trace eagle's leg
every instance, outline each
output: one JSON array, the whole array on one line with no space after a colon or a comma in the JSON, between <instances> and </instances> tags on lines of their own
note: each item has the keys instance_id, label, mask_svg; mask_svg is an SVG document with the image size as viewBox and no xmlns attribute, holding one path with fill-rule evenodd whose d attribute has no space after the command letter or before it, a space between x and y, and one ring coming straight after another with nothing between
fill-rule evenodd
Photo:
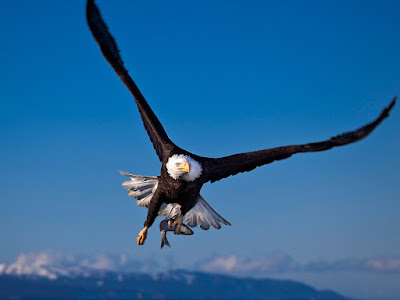
<instances>
[{"instance_id":1,"label":"eagle's leg","mask_svg":"<svg viewBox=\"0 0 400 300\"><path fill-rule=\"evenodd\" d=\"M137 238L137 244L139 245L143 245L147 237L147 232L148 228L146 225L140 232Z\"/></svg>"},{"instance_id":2,"label":"eagle's leg","mask_svg":"<svg viewBox=\"0 0 400 300\"><path fill-rule=\"evenodd\" d=\"M147 232L149 227L153 224L161 205L164 201L160 198L160 193L156 190L150 202L150 204L148 210L148 214L145 222L144 223L144 227L140 232L137 238L137 244L139 245L143 245L147 237Z\"/></svg>"},{"instance_id":3,"label":"eagle's leg","mask_svg":"<svg viewBox=\"0 0 400 300\"><path fill-rule=\"evenodd\" d=\"M181 228L184 218L182 215L180 216L178 216L172 224L172 226L175 226L176 224L176 227L174 231L174 234L176 234L180 233Z\"/></svg>"}]
</instances>

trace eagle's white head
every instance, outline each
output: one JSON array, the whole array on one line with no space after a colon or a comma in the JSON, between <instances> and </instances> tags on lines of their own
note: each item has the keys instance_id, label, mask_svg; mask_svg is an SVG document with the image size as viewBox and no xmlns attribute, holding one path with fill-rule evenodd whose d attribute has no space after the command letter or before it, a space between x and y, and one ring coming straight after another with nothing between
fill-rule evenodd
<instances>
[{"instance_id":1,"label":"eagle's white head","mask_svg":"<svg viewBox=\"0 0 400 300\"><path fill-rule=\"evenodd\" d=\"M173 154L168 160L166 166L168 174L175 180L180 179L190 182L200 177L202 173L202 168L201 164L193 159L189 156L181 154Z\"/></svg>"}]
</instances>

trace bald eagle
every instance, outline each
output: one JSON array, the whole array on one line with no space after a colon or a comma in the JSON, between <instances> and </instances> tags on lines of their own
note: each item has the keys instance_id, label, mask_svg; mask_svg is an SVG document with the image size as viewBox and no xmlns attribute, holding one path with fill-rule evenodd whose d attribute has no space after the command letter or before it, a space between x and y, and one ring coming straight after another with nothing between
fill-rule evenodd
<instances>
[{"instance_id":1,"label":"bald eagle","mask_svg":"<svg viewBox=\"0 0 400 300\"><path fill-rule=\"evenodd\" d=\"M199 156L182 149L171 141L163 127L125 68L115 41L102 18L94 0L88 0L86 13L89 27L105 58L134 97L145 128L161 163L161 176L153 177L138 176L121 172L132 179L124 183L131 196L138 199L139 205L148 207L147 219L137 238L138 245L143 245L147 236L148 229L153 223L157 215L163 215L170 216L174 219L175 233L179 233L185 217L188 225L193 226L199 225L204 229L208 229L210 224L217 228L221 228L220 223L230 225L227 221L214 211L200 195L201 188L207 182L214 182L239 173L251 171L257 167L287 158L297 153L322 151L352 143L362 139L371 133L389 114L396 102L397 97L394 97L390 103L374 121L363 126L357 130L345 133L320 142L286 146L233 155L220 158L211 158Z\"/></svg>"}]
</instances>

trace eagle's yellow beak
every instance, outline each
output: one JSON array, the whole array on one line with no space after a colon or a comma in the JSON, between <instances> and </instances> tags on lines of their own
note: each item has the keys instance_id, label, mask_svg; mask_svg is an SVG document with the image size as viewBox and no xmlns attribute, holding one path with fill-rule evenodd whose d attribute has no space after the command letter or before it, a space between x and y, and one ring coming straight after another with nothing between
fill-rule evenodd
<instances>
[{"instance_id":1,"label":"eagle's yellow beak","mask_svg":"<svg viewBox=\"0 0 400 300\"><path fill-rule=\"evenodd\" d=\"M184 162L178 169L180 171L188 173L190 172L190 166L188 162Z\"/></svg>"}]
</instances>

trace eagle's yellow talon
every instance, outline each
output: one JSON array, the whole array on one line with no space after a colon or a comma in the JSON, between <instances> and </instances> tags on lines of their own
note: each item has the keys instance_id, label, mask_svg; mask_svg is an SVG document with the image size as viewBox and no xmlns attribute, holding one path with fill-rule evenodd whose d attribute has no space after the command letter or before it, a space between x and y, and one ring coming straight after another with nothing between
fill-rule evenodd
<instances>
[{"instance_id":1,"label":"eagle's yellow talon","mask_svg":"<svg viewBox=\"0 0 400 300\"><path fill-rule=\"evenodd\" d=\"M147 237L147 229L149 228L145 227L143 227L145 228L141 230L137 238L137 244L139 245L143 245Z\"/></svg>"}]
</instances>

